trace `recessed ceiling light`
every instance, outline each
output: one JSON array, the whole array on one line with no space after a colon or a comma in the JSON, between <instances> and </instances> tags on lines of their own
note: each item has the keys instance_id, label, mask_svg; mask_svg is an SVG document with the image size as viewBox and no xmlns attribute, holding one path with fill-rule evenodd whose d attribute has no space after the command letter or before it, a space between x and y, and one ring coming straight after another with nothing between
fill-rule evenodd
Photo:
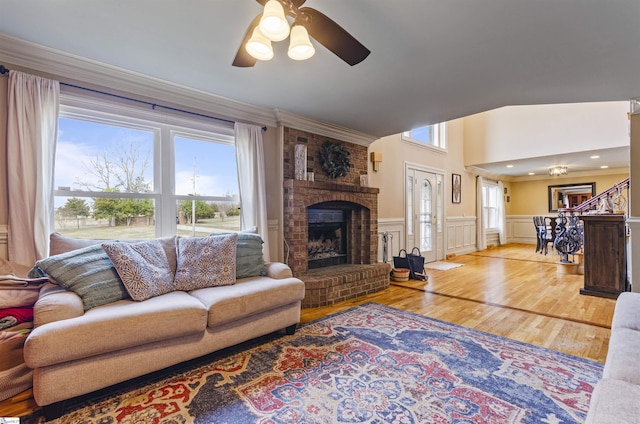
<instances>
[{"instance_id":1,"label":"recessed ceiling light","mask_svg":"<svg viewBox=\"0 0 640 424\"><path fill-rule=\"evenodd\" d=\"M528 175L535 175L535 173L533 172L529 172Z\"/></svg>"},{"instance_id":2,"label":"recessed ceiling light","mask_svg":"<svg viewBox=\"0 0 640 424\"><path fill-rule=\"evenodd\" d=\"M603 165L599 167L602 169L607 169L608 167L608 165Z\"/></svg>"},{"instance_id":3,"label":"recessed ceiling light","mask_svg":"<svg viewBox=\"0 0 640 424\"><path fill-rule=\"evenodd\" d=\"M601 157L598 155L594 155L589 157L592 159L597 159Z\"/></svg>"},{"instance_id":4,"label":"recessed ceiling light","mask_svg":"<svg viewBox=\"0 0 640 424\"><path fill-rule=\"evenodd\" d=\"M511 165L506 165L507 168L512 168L515 166L513 165L509 164Z\"/></svg>"}]
</instances>

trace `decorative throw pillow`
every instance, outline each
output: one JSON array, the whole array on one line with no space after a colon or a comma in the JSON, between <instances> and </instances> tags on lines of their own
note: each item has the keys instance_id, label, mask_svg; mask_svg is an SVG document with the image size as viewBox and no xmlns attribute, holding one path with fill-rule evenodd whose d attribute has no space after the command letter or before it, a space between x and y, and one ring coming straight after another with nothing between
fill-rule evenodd
<instances>
[{"instance_id":1,"label":"decorative throw pillow","mask_svg":"<svg viewBox=\"0 0 640 424\"><path fill-rule=\"evenodd\" d=\"M174 282L175 290L189 291L200 288L228 285L234 284L236 278L235 268L237 233L219 236L201 237L180 237L177 241L177 267Z\"/></svg>"},{"instance_id":2,"label":"decorative throw pillow","mask_svg":"<svg viewBox=\"0 0 640 424\"><path fill-rule=\"evenodd\" d=\"M34 267L29 273L29 277L33 278L48 275L59 285L81 297L85 311L98 306L129 298L129 296L109 258L100 245L96 244L84 248L53 256L37 261Z\"/></svg>"},{"instance_id":3,"label":"decorative throw pillow","mask_svg":"<svg viewBox=\"0 0 640 424\"><path fill-rule=\"evenodd\" d=\"M251 233L242 232L238 234L236 257L236 279L257 276L267 276L267 271L264 263L263 250L263 241L260 235Z\"/></svg>"},{"instance_id":4,"label":"decorative throw pillow","mask_svg":"<svg viewBox=\"0 0 640 424\"><path fill-rule=\"evenodd\" d=\"M261 237L257 232L256 226L252 228L255 230L247 230L237 233L238 236L236 254L236 279L257 276L267 276L267 271L264 263L263 250L263 241ZM230 233L212 233L211 236L217 236Z\"/></svg>"},{"instance_id":5,"label":"decorative throw pillow","mask_svg":"<svg viewBox=\"0 0 640 424\"><path fill-rule=\"evenodd\" d=\"M168 259L161 242L157 240L149 240L135 243L119 242L102 243L102 247L111 260L127 291L133 300L141 301L170 292L174 290L173 282L174 276Z\"/></svg>"}]
</instances>

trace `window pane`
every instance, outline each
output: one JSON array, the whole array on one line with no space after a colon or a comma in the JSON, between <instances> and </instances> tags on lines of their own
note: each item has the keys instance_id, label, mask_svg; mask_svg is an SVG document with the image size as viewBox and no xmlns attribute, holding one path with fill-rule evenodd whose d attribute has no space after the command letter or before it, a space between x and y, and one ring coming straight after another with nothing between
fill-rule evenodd
<instances>
[{"instance_id":1,"label":"window pane","mask_svg":"<svg viewBox=\"0 0 640 424\"><path fill-rule=\"evenodd\" d=\"M65 235L80 238L113 239L142 239L155 237L154 201L150 199L122 198L105 198L71 197L55 196L55 221L54 225L55 231Z\"/></svg>"},{"instance_id":2,"label":"window pane","mask_svg":"<svg viewBox=\"0 0 640 424\"><path fill-rule=\"evenodd\" d=\"M238 176L236 163L235 146L226 144L183 137L175 137L175 192L179 195L194 194L200 196L227 196L238 203L239 200Z\"/></svg>"},{"instance_id":3,"label":"window pane","mask_svg":"<svg viewBox=\"0 0 640 424\"><path fill-rule=\"evenodd\" d=\"M56 154L54 186L58 189L96 191L107 191L129 193L142 193L153 192L153 153L154 131L139 129L63 117L59 119L59 130Z\"/></svg>"},{"instance_id":4,"label":"window pane","mask_svg":"<svg viewBox=\"0 0 640 424\"><path fill-rule=\"evenodd\" d=\"M441 123L413 129L412 130L403 132L403 137L407 137L411 140L442 148L446 148L446 133L445 131L446 123Z\"/></svg>"},{"instance_id":5,"label":"window pane","mask_svg":"<svg viewBox=\"0 0 640 424\"><path fill-rule=\"evenodd\" d=\"M240 231L240 210L237 202L215 201L217 202L198 200L185 200L177 202L177 206L178 216L176 217L177 231L177 235L182 236L193 236L198 237L207 236L213 233L236 231ZM195 211L195 223L192 219Z\"/></svg>"},{"instance_id":6,"label":"window pane","mask_svg":"<svg viewBox=\"0 0 640 424\"><path fill-rule=\"evenodd\" d=\"M424 180L422 185L420 197L421 197L420 212L420 250L425 251L433 251L432 218L432 186L428 180Z\"/></svg>"}]
</instances>

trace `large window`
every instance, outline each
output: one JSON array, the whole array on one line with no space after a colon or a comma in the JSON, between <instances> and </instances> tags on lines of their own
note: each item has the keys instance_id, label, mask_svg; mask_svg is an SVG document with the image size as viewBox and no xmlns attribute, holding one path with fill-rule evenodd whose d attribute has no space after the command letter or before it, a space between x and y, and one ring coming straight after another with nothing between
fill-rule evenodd
<instances>
[{"instance_id":1,"label":"large window","mask_svg":"<svg viewBox=\"0 0 640 424\"><path fill-rule=\"evenodd\" d=\"M402 132L402 140L408 141L422 144L431 147L444 150L446 149L446 123L442 123L418 128L408 131Z\"/></svg>"},{"instance_id":2,"label":"large window","mask_svg":"<svg viewBox=\"0 0 640 424\"><path fill-rule=\"evenodd\" d=\"M483 217L485 229L490 230L499 231L499 224L498 203L500 200L500 195L497 184L492 182L483 182L482 190L483 200Z\"/></svg>"},{"instance_id":3,"label":"large window","mask_svg":"<svg viewBox=\"0 0 640 424\"><path fill-rule=\"evenodd\" d=\"M231 128L216 125L201 119L174 116L120 105L75 98L67 95L62 100L55 168L55 231L76 237L138 239L177 234L201 236L223 231L236 231L240 229L240 204L233 132Z\"/></svg>"}]
</instances>

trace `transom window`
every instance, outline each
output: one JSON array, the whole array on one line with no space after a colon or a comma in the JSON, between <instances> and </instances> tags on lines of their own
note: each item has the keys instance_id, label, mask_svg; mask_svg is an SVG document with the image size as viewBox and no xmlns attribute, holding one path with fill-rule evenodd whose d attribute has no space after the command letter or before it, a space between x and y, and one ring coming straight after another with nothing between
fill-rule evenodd
<instances>
[{"instance_id":1,"label":"transom window","mask_svg":"<svg viewBox=\"0 0 640 424\"><path fill-rule=\"evenodd\" d=\"M439 149L446 150L446 123L442 123L418 128L403 132L402 135L402 139L406 141L423 144L430 147L434 147Z\"/></svg>"},{"instance_id":2,"label":"transom window","mask_svg":"<svg viewBox=\"0 0 640 424\"><path fill-rule=\"evenodd\" d=\"M240 205L233 128L213 124L205 119L193 119L106 102L64 95L61 100L58 141L56 151L54 184L55 204L54 228L57 232L75 237L121 239L140 239L178 234L184 236L202 236L224 231L238 231L240 227Z\"/></svg>"}]
</instances>

